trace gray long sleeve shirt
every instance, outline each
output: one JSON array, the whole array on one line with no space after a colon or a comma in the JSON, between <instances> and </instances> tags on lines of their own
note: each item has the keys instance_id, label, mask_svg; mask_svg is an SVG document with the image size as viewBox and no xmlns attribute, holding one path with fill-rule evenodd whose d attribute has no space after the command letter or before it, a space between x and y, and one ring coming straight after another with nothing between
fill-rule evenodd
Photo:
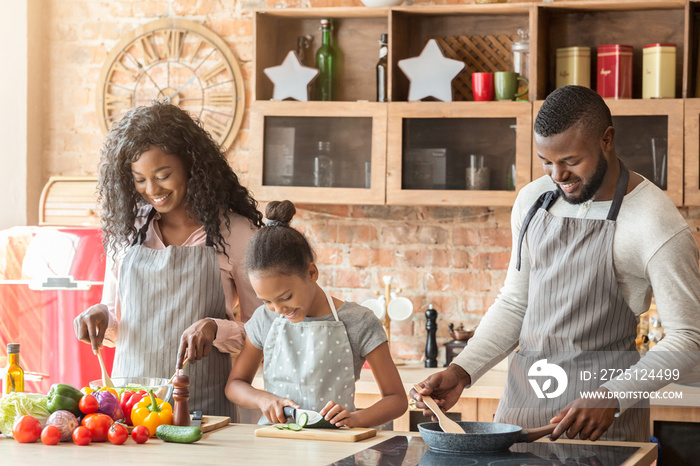
<instances>
[{"instance_id":1,"label":"gray long sleeve shirt","mask_svg":"<svg viewBox=\"0 0 700 466\"><path fill-rule=\"evenodd\" d=\"M700 277L698 248L686 222L668 197L647 179L625 196L618 216L613 244L614 267L619 286L630 308L638 315L648 310L653 290L658 312L666 337L631 369L645 371L687 366L687 358L700 354ZM470 374L473 383L517 347L524 315L527 310L530 263L526 242L523 243L521 271L515 269L518 238L525 215L541 193L556 188L550 177L544 176L525 186L518 195L512 210L511 221L513 244L510 262L504 286L494 303L483 318L474 337L453 362ZM579 205L570 204L560 197L549 211L554 216L596 219L605 219L612 201L587 202ZM613 392L626 391L655 391L673 381L668 379L640 380L611 380L603 385ZM619 399L621 412L639 400Z\"/></svg>"}]
</instances>

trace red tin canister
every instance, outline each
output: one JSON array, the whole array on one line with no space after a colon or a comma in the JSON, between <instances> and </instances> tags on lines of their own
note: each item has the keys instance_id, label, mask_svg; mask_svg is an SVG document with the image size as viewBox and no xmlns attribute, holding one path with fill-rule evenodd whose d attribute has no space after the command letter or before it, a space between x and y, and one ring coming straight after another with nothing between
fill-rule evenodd
<instances>
[{"instance_id":1,"label":"red tin canister","mask_svg":"<svg viewBox=\"0 0 700 466\"><path fill-rule=\"evenodd\" d=\"M601 97L606 98L625 99L632 98L632 69L633 47L628 45L612 44L598 46L597 83L597 91Z\"/></svg>"}]
</instances>

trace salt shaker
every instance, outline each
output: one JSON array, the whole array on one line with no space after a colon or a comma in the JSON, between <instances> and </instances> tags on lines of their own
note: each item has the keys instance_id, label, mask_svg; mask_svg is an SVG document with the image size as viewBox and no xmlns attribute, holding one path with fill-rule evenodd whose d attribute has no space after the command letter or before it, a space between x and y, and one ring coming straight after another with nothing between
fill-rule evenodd
<instances>
[{"instance_id":1,"label":"salt shaker","mask_svg":"<svg viewBox=\"0 0 700 466\"><path fill-rule=\"evenodd\" d=\"M188 402L189 400L189 389L190 381L188 376L180 374L173 379L174 390L173 391L174 406L173 411L173 425L180 426L190 426L190 418Z\"/></svg>"}]
</instances>

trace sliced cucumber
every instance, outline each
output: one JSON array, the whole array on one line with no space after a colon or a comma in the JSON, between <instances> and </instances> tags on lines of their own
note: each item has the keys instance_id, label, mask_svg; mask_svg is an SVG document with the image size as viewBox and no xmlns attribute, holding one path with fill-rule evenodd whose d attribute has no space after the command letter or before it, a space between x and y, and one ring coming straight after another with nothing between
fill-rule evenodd
<instances>
[{"instance_id":1,"label":"sliced cucumber","mask_svg":"<svg viewBox=\"0 0 700 466\"><path fill-rule=\"evenodd\" d=\"M309 417L307 413L306 412L302 412L298 417L297 422L298 425L303 428L304 427L307 425Z\"/></svg>"},{"instance_id":2,"label":"sliced cucumber","mask_svg":"<svg viewBox=\"0 0 700 466\"><path fill-rule=\"evenodd\" d=\"M296 423L292 423L288 424L288 429L294 431L301 431L303 427L300 425Z\"/></svg>"},{"instance_id":3,"label":"sliced cucumber","mask_svg":"<svg viewBox=\"0 0 700 466\"><path fill-rule=\"evenodd\" d=\"M276 424L275 427L280 430L283 430L288 428L288 424Z\"/></svg>"}]
</instances>

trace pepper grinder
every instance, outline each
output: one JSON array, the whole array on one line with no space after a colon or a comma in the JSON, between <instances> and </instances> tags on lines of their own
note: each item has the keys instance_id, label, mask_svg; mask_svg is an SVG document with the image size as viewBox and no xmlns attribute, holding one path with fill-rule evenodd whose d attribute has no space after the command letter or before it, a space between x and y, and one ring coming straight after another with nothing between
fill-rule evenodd
<instances>
[{"instance_id":1,"label":"pepper grinder","mask_svg":"<svg viewBox=\"0 0 700 466\"><path fill-rule=\"evenodd\" d=\"M437 361L438 351L436 339L437 321L436 323L437 316L437 312L433 307L430 303L425 313L426 319L427 341L426 339L425 356L426 356L425 363L425 368L433 368L438 367Z\"/></svg>"},{"instance_id":2,"label":"pepper grinder","mask_svg":"<svg viewBox=\"0 0 700 466\"><path fill-rule=\"evenodd\" d=\"M174 404L173 413L173 425L180 426L190 426L190 418L188 402L189 398L189 389L190 381L188 376L179 374L173 379L174 390L173 391Z\"/></svg>"}]
</instances>

